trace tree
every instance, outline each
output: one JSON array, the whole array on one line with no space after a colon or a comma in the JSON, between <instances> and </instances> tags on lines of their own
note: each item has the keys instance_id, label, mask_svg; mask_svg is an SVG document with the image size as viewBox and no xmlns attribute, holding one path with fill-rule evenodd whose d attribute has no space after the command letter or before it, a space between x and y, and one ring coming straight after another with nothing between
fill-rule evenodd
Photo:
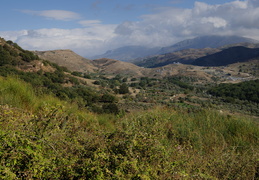
<instances>
[{"instance_id":1,"label":"tree","mask_svg":"<svg viewBox=\"0 0 259 180\"><path fill-rule=\"evenodd\" d=\"M100 102L109 103L114 103L116 100L115 96L108 94L103 94L101 98L100 97Z\"/></svg>"},{"instance_id":2,"label":"tree","mask_svg":"<svg viewBox=\"0 0 259 180\"><path fill-rule=\"evenodd\" d=\"M129 93L129 91L128 87L126 83L124 83L120 85L119 90L119 94L125 94Z\"/></svg>"},{"instance_id":3,"label":"tree","mask_svg":"<svg viewBox=\"0 0 259 180\"><path fill-rule=\"evenodd\" d=\"M119 113L119 109L117 105L113 103L108 103L110 104L104 104L102 107L102 108L104 112L104 113L108 113L117 114Z\"/></svg>"}]
</instances>

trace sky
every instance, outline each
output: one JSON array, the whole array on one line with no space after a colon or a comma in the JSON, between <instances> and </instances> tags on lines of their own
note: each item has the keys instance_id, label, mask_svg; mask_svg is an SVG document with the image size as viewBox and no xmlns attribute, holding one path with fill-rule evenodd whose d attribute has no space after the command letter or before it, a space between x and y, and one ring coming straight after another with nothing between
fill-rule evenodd
<instances>
[{"instance_id":1,"label":"sky","mask_svg":"<svg viewBox=\"0 0 259 180\"><path fill-rule=\"evenodd\" d=\"M11 40L17 43L23 48L29 50L43 50L70 49L85 57L89 57L104 53L108 50L116 49L120 47L133 45L151 47L161 47L168 46L183 40L206 35L235 35L242 36L259 40L259 0L201 0L197 1L193 0L36 0L1 0L0 11L0 36L7 40Z\"/></svg>"}]
</instances>

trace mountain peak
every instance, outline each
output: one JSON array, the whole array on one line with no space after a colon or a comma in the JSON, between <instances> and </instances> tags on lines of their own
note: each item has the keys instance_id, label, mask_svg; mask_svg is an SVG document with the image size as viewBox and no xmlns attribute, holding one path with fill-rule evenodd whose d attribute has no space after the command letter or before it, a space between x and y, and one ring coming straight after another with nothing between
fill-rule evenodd
<instances>
[{"instance_id":1,"label":"mountain peak","mask_svg":"<svg viewBox=\"0 0 259 180\"><path fill-rule=\"evenodd\" d=\"M258 43L259 41L252 39L244 37L236 36L233 35L229 36L209 35L205 35L207 36L200 36L192 39L188 39L177 43L171 46L162 48L159 52L159 54L163 54L177 51L185 49L189 49L191 48L195 49L208 48L216 48L227 45L231 44L244 43L244 42L251 43Z\"/></svg>"}]
</instances>

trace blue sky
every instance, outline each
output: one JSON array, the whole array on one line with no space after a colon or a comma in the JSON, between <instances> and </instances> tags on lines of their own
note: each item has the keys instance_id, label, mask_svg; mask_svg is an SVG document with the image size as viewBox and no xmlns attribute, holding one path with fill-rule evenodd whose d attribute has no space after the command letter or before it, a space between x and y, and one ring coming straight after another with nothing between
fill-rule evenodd
<instances>
[{"instance_id":1,"label":"blue sky","mask_svg":"<svg viewBox=\"0 0 259 180\"><path fill-rule=\"evenodd\" d=\"M26 49L35 50L71 49L83 56L87 57L103 53L108 50L129 45L139 45L152 47L159 46L168 46L185 39L203 35L215 34L220 35L238 35L253 38L259 40L259 0L202 0L198 1L190 0L72 0L22 0L2 0L1 5L0 18L1 22L0 31L0 36L8 40L13 40Z\"/></svg>"}]
</instances>

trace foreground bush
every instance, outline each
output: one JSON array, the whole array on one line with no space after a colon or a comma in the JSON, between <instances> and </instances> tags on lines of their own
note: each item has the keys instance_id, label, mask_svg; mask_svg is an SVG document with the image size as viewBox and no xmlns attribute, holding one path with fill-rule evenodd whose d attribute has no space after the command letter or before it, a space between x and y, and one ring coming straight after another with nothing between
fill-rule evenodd
<instances>
[{"instance_id":1,"label":"foreground bush","mask_svg":"<svg viewBox=\"0 0 259 180\"><path fill-rule=\"evenodd\" d=\"M215 112L202 110L192 113L182 112L159 108L152 111L139 113L134 115L127 115L122 118L111 115L107 116L78 112L70 114L61 105L51 106L46 105L38 114L33 114L7 106L0 106L0 141L1 145L0 150L0 179L7 179L134 179L258 179L259 151L258 144L259 131L258 124L239 118L222 115Z\"/></svg>"},{"instance_id":2,"label":"foreground bush","mask_svg":"<svg viewBox=\"0 0 259 180\"><path fill-rule=\"evenodd\" d=\"M83 109L79 110L76 105L70 104L49 96L37 97L30 86L16 79L0 79L0 171L0 179L136 179L259 179L259 123L247 118L221 114L212 110L194 109L170 109L160 107L147 111L139 112L132 114L93 114Z\"/></svg>"}]
</instances>

